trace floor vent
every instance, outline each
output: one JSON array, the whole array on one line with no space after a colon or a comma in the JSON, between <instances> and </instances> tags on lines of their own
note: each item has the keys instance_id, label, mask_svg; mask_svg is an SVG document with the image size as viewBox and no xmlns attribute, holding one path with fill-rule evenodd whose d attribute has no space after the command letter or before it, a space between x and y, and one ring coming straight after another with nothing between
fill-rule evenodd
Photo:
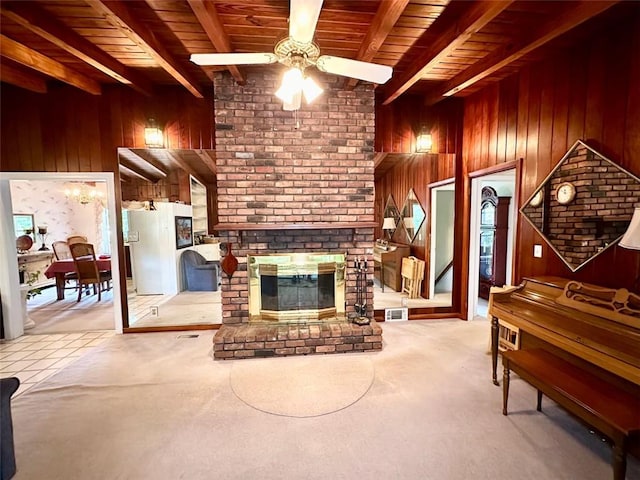
<instances>
[{"instance_id":1,"label":"floor vent","mask_svg":"<svg viewBox=\"0 0 640 480\"><path fill-rule=\"evenodd\" d=\"M182 335L178 335L177 338L197 338L200 336L197 334L180 334Z\"/></svg>"}]
</instances>

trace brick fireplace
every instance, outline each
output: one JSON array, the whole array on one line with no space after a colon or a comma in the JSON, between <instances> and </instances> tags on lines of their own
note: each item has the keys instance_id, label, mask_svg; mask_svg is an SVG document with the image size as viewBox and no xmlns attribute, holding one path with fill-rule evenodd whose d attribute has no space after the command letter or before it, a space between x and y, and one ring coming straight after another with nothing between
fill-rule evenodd
<instances>
[{"instance_id":1,"label":"brick fireplace","mask_svg":"<svg viewBox=\"0 0 640 480\"><path fill-rule=\"evenodd\" d=\"M273 94L279 81L280 70L265 68L248 74L245 86L238 86L228 73L217 73L214 79L218 202L218 233L223 244L227 244L238 261L237 271L230 278L223 274L222 299L223 324L214 338L214 357L218 359L374 350L382 349L382 328L372 319L370 325L358 326L350 321L355 317L356 289L355 260L367 258L371 277L373 265L371 257L374 237L374 93L371 85L360 85L351 91L343 90L340 77L313 72L314 77L326 90L311 106L305 105L296 113L283 111L281 103ZM344 303L341 314L292 321L250 317L248 257L278 254L301 254L310 252L344 254ZM367 316L373 318L373 286L368 284L364 293L367 305Z\"/></svg>"}]
</instances>

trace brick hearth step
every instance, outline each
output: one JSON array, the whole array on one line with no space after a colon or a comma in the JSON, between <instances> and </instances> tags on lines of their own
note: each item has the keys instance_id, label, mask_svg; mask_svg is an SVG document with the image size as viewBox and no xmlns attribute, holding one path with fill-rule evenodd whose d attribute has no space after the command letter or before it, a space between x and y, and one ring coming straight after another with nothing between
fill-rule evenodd
<instances>
[{"instance_id":1,"label":"brick hearth step","mask_svg":"<svg viewBox=\"0 0 640 480\"><path fill-rule=\"evenodd\" d=\"M328 322L313 324L261 324L223 325L217 332L213 339L215 359L230 359L295 355L373 351L382 349L382 328L373 319L370 325L359 326L345 321L341 322Z\"/></svg>"}]
</instances>

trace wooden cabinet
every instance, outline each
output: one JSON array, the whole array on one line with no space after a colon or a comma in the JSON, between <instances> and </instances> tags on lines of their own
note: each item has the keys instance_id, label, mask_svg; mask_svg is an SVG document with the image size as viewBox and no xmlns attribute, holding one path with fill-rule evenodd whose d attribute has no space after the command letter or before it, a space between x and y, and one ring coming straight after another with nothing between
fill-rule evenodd
<instances>
[{"instance_id":1,"label":"wooden cabinet","mask_svg":"<svg viewBox=\"0 0 640 480\"><path fill-rule=\"evenodd\" d=\"M20 274L21 285L27 285L28 277L29 274L37 274L30 286L35 288L55 283L55 279L48 279L44 276L44 272L53 260L53 253L50 251L36 251L18 255L18 266L20 271L25 273Z\"/></svg>"},{"instance_id":2,"label":"wooden cabinet","mask_svg":"<svg viewBox=\"0 0 640 480\"><path fill-rule=\"evenodd\" d=\"M480 257L479 280L479 297L489 299L490 287L495 286L504 286L506 279L506 256L510 197L499 197L493 187L484 187L482 191L482 197L480 221Z\"/></svg>"},{"instance_id":3,"label":"wooden cabinet","mask_svg":"<svg viewBox=\"0 0 640 480\"><path fill-rule=\"evenodd\" d=\"M390 287L397 292L401 292L402 286L402 258L410 256L410 246L401 244L388 243L385 250L377 245L374 248L374 272L375 278L385 285Z\"/></svg>"}]
</instances>

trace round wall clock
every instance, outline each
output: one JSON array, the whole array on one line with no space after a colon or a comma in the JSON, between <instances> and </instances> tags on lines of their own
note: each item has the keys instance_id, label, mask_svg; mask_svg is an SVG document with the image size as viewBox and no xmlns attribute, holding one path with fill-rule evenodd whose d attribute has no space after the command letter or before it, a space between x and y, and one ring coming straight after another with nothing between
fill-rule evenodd
<instances>
[{"instance_id":1,"label":"round wall clock","mask_svg":"<svg viewBox=\"0 0 640 480\"><path fill-rule=\"evenodd\" d=\"M528 203L533 207L537 207L541 205L543 201L543 191L539 190L532 198L530 202Z\"/></svg>"},{"instance_id":2,"label":"round wall clock","mask_svg":"<svg viewBox=\"0 0 640 480\"><path fill-rule=\"evenodd\" d=\"M556 198L559 204L565 205L571 203L575 197L576 193L575 187L572 183L568 182L564 182L557 187L556 194Z\"/></svg>"}]
</instances>

